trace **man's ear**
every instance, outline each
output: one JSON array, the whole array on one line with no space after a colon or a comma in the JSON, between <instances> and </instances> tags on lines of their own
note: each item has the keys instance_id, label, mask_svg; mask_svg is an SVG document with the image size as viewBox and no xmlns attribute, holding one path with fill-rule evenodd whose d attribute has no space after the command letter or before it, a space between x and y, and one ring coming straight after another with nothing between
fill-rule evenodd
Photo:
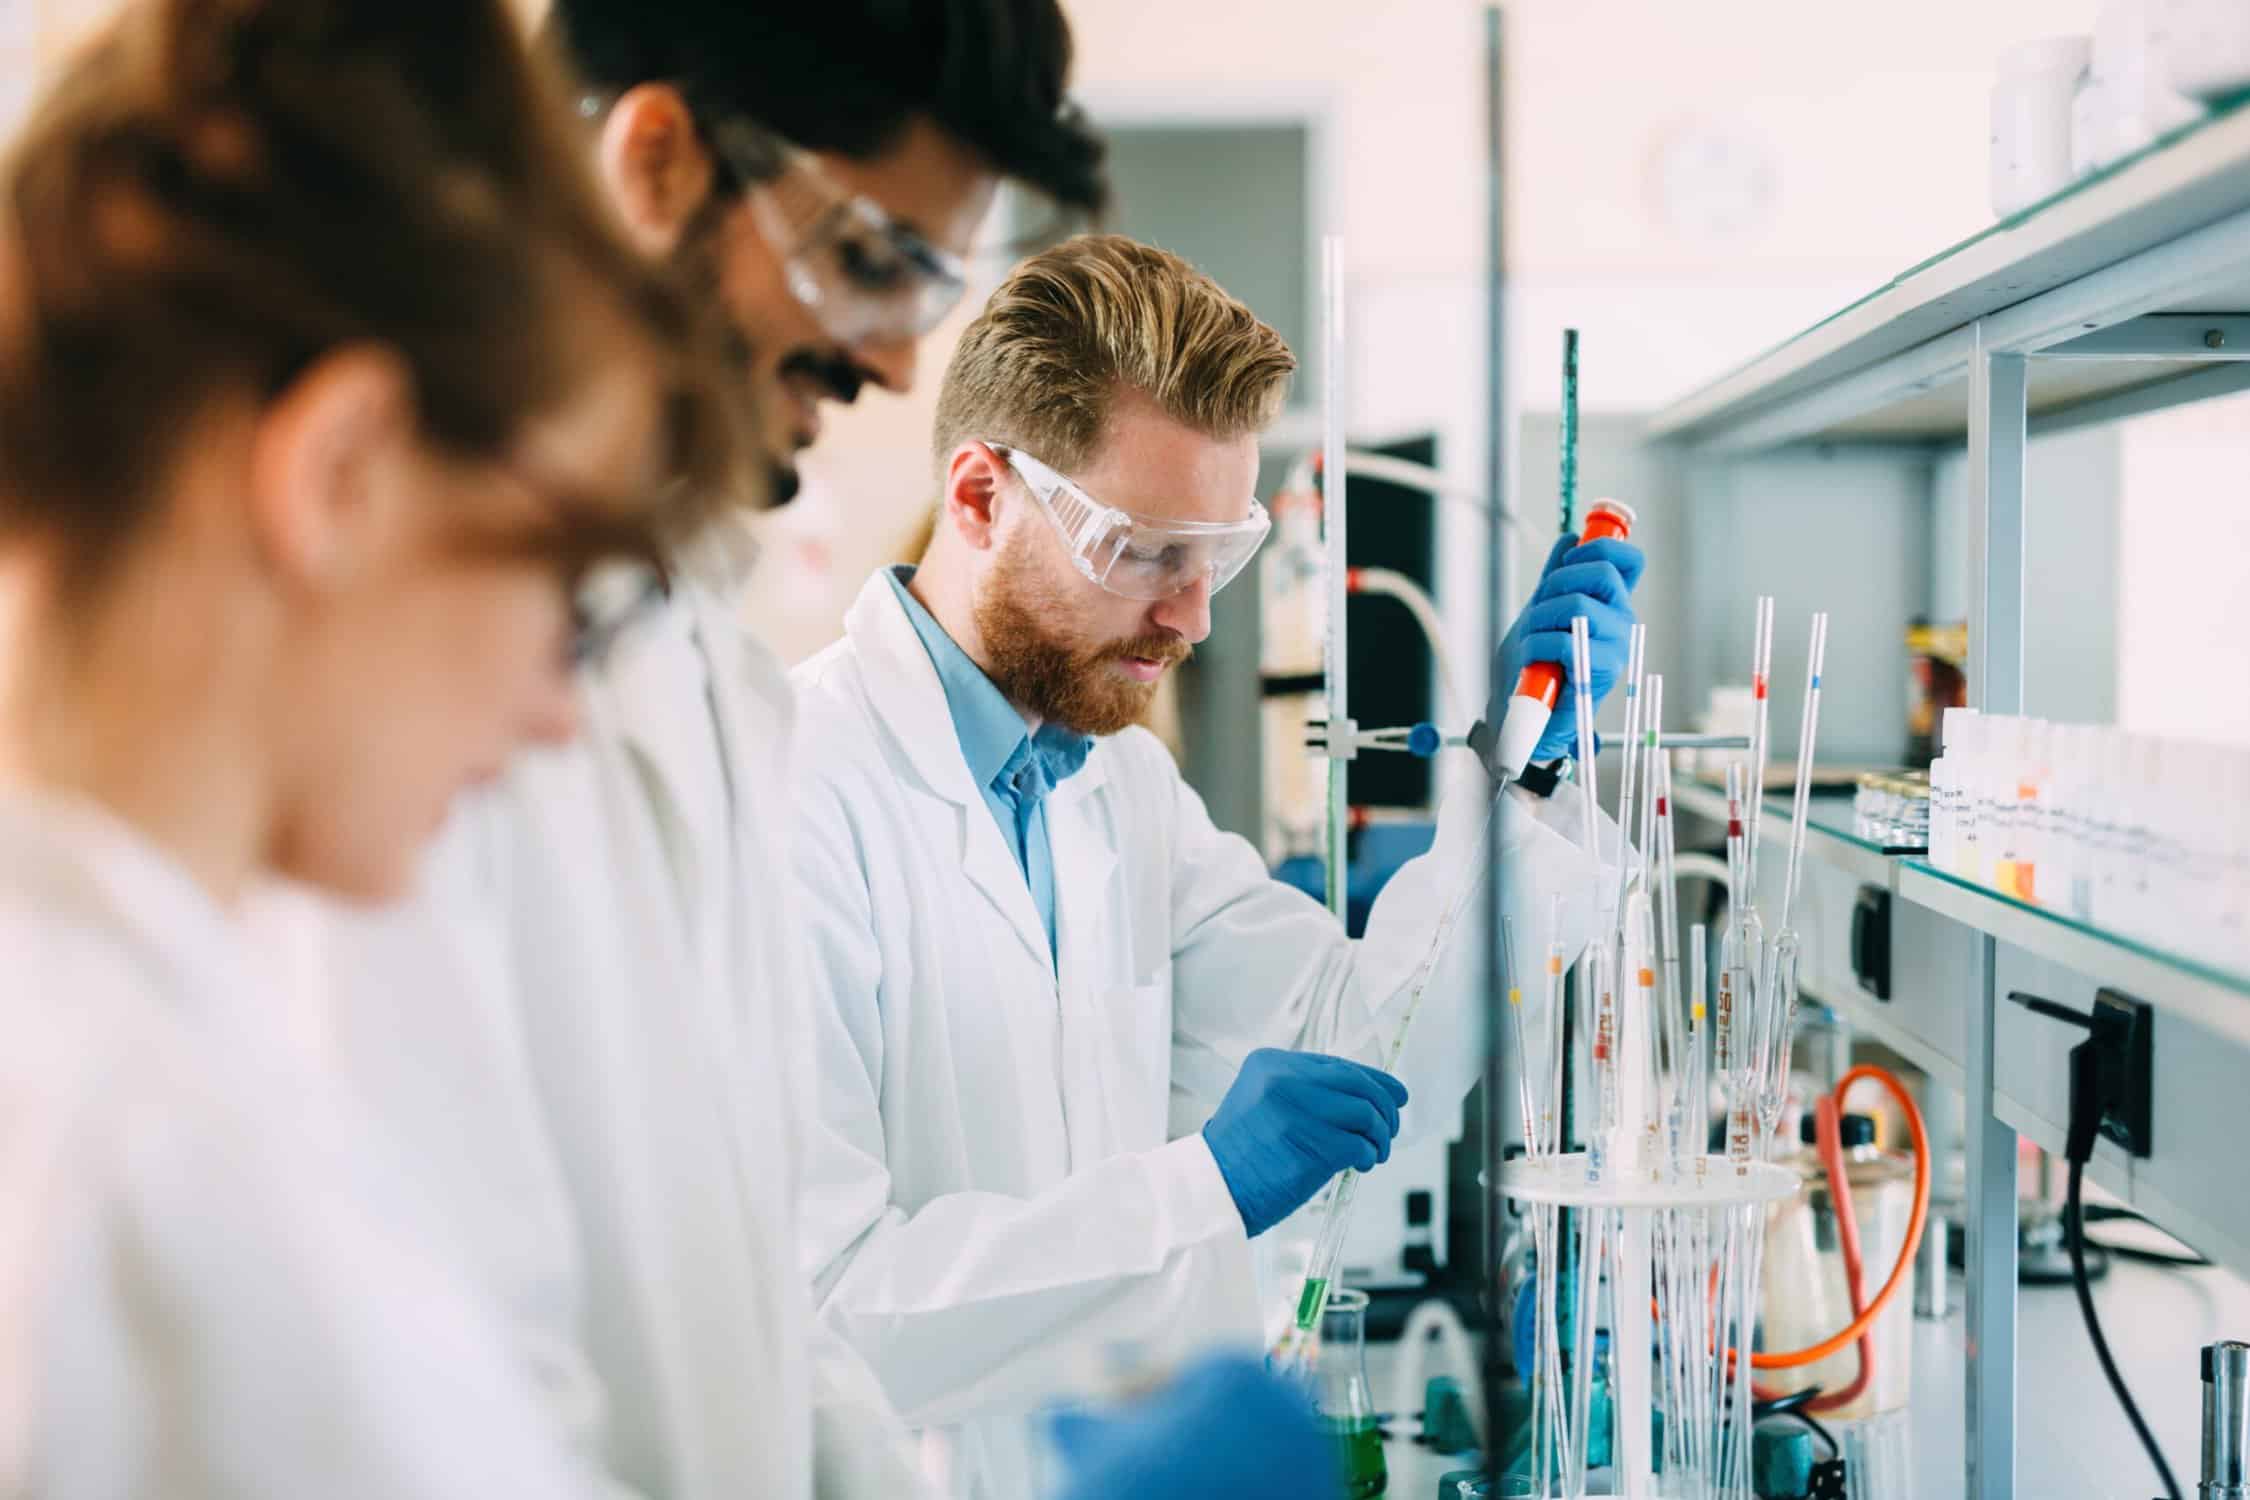
<instances>
[{"instance_id":1,"label":"man's ear","mask_svg":"<svg viewBox=\"0 0 2250 1500\"><path fill-rule=\"evenodd\" d=\"M382 465L401 458L415 437L416 417L412 376L394 353L374 347L352 346L329 353L291 383L261 414L252 442L249 502L256 545L270 568L297 585L321 590L349 576L381 543L395 518L384 511L398 490L378 482Z\"/></svg>"},{"instance_id":2,"label":"man's ear","mask_svg":"<svg viewBox=\"0 0 2250 1500\"><path fill-rule=\"evenodd\" d=\"M644 83L626 92L612 107L604 123L597 147L597 174L637 248L652 258L670 255L716 188L716 169L683 96L670 84Z\"/></svg>"},{"instance_id":3,"label":"man's ear","mask_svg":"<svg viewBox=\"0 0 2250 1500\"><path fill-rule=\"evenodd\" d=\"M1010 472L1005 460L984 442L966 442L957 447L947 464L941 524L949 526L975 550L989 550L997 541L997 507L1001 485Z\"/></svg>"}]
</instances>

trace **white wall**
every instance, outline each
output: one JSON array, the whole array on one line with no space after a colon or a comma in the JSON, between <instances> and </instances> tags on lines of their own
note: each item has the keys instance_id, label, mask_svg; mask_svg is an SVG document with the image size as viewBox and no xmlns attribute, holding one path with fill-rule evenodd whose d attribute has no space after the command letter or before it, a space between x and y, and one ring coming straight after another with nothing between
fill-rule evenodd
<instances>
[{"instance_id":1,"label":"white wall","mask_svg":"<svg viewBox=\"0 0 2250 1500\"><path fill-rule=\"evenodd\" d=\"M1510 375L1526 407L1554 405L1561 327L1583 329L1582 400L1590 407L1647 411L1746 360L1987 224L1987 86L1997 53L2023 37L2090 28L2096 0L1890 0L1890 4L1728 0L1688 6L1652 0L1517 0L1509 5L1510 263L1515 280ZM1707 226L1705 217L1738 202L1754 203L1736 232Z\"/></svg>"},{"instance_id":2,"label":"white wall","mask_svg":"<svg viewBox=\"0 0 2250 1500\"><path fill-rule=\"evenodd\" d=\"M2119 527L2118 723L2136 731L2250 745L2250 395L2141 417L2123 426L2123 501Z\"/></svg>"}]
</instances>

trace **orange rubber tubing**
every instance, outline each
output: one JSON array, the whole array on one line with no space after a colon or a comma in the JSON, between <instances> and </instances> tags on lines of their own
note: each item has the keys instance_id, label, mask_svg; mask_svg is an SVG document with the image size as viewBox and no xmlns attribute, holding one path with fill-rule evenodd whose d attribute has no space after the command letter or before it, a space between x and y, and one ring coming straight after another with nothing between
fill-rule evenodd
<instances>
[{"instance_id":1,"label":"orange rubber tubing","mask_svg":"<svg viewBox=\"0 0 2250 1500\"><path fill-rule=\"evenodd\" d=\"M1851 1312L1855 1318L1866 1310L1862 1254L1841 1139L1841 1110L1839 1098L1831 1093L1816 1100L1816 1141L1832 1196ZM1840 1390L1825 1392L1805 1404L1808 1411L1824 1412L1840 1410L1855 1402L1874 1380L1877 1359L1872 1331L1863 1333L1857 1342L1858 1369L1851 1382ZM1753 1385L1753 1395L1760 1400L1776 1400L1788 1394Z\"/></svg>"},{"instance_id":2,"label":"orange rubber tubing","mask_svg":"<svg viewBox=\"0 0 2250 1500\"><path fill-rule=\"evenodd\" d=\"M1905 1281L1913 1265L1926 1224L1931 1178L1929 1145L1924 1122L1908 1090L1890 1071L1873 1065L1859 1065L1845 1072L1832 1095L1839 1109L1851 1085L1864 1079L1880 1083L1900 1105L1912 1136L1916 1155L1915 1197L1908 1230L1892 1272L1872 1301L1842 1331L1819 1343L1794 1351L1752 1353L1752 1368L1768 1370L1799 1368L1817 1363L1854 1344L1872 1329L1874 1322Z\"/></svg>"},{"instance_id":3,"label":"orange rubber tubing","mask_svg":"<svg viewBox=\"0 0 2250 1500\"><path fill-rule=\"evenodd\" d=\"M1839 1334L1801 1350L1753 1353L1751 1362L1754 1369L1792 1369L1816 1363L1861 1340L1901 1285L1913 1263L1926 1224L1931 1177L1929 1148L1925 1125L1910 1093L1895 1075L1877 1065L1863 1064L1846 1071L1831 1096L1839 1111L1852 1084L1867 1079L1881 1084L1901 1107L1914 1143L1916 1158L1915 1198L1907 1234L1892 1272L1874 1299ZM1737 1357L1737 1351L1730 1348L1726 1353L1730 1366Z\"/></svg>"}]
</instances>

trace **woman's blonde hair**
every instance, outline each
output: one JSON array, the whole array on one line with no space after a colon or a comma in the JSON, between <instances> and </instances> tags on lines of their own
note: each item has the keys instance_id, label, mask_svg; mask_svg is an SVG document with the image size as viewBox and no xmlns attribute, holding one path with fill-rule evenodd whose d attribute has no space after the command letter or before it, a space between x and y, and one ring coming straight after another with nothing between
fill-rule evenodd
<instances>
[{"instance_id":1,"label":"woman's blonde hair","mask_svg":"<svg viewBox=\"0 0 2250 1500\"><path fill-rule=\"evenodd\" d=\"M1260 431L1279 414L1296 361L1282 337L1208 277L1169 252L1114 234L1075 237L1022 263L999 287L957 345L941 387L934 430L935 457L940 466L963 441L986 440L1018 447L1067 472L1085 463L1099 446L1113 404L1121 392L1137 392L1184 426L1221 440Z\"/></svg>"}]
</instances>

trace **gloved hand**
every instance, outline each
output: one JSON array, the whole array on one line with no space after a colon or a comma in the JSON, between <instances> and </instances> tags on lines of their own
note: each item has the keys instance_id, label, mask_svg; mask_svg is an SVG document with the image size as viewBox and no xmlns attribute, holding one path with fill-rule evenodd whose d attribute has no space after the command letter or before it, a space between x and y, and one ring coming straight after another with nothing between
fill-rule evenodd
<instances>
[{"instance_id":1,"label":"gloved hand","mask_svg":"<svg viewBox=\"0 0 2250 1500\"><path fill-rule=\"evenodd\" d=\"M1129 1407L1106 1413L1068 1412L1053 1419L1054 1439L1073 1472L1060 1500L1340 1500L1344 1490L1333 1446L1323 1435L1302 1392L1268 1373L1258 1359L1230 1354L1198 1363L1167 1388Z\"/></svg>"},{"instance_id":2,"label":"gloved hand","mask_svg":"<svg viewBox=\"0 0 2250 1500\"><path fill-rule=\"evenodd\" d=\"M1531 758L1534 762L1552 760L1576 751L1575 685L1571 680L1571 619L1583 613L1588 619L1592 693L1597 707L1625 668L1634 616L1630 595L1645 569L1645 554L1631 543L1603 537L1581 546L1575 537L1563 535L1552 548L1532 598L1514 622L1494 655L1492 697L1485 721L1498 726L1523 666L1543 660L1561 665L1564 683L1548 725Z\"/></svg>"},{"instance_id":3,"label":"gloved hand","mask_svg":"<svg viewBox=\"0 0 2250 1500\"><path fill-rule=\"evenodd\" d=\"M1387 1159L1409 1091L1396 1078L1371 1067L1324 1054L1261 1048L1253 1051L1202 1133L1252 1237L1264 1232L1311 1198L1337 1173L1347 1167L1366 1172Z\"/></svg>"}]
</instances>

